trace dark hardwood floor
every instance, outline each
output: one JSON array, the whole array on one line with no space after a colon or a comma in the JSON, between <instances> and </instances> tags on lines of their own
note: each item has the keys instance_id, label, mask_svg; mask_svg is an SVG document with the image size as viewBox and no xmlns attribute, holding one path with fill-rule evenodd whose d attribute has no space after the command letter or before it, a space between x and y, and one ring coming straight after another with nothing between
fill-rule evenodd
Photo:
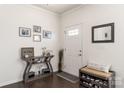
<instances>
[{"instance_id":1,"label":"dark hardwood floor","mask_svg":"<svg viewBox=\"0 0 124 93\"><path fill-rule=\"evenodd\" d=\"M24 82L19 82L5 86L1 87L4 88L79 88L79 83L72 83L66 80L64 80L64 79L57 76L56 77L56 73L54 73L53 75L37 80L36 80L25 84Z\"/></svg>"}]
</instances>

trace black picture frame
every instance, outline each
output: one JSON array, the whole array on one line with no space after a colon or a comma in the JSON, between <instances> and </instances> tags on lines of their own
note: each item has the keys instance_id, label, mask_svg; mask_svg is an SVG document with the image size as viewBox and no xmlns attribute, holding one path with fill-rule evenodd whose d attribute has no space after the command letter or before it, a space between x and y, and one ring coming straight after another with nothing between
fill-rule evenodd
<instances>
[{"instance_id":1,"label":"black picture frame","mask_svg":"<svg viewBox=\"0 0 124 93\"><path fill-rule=\"evenodd\" d=\"M41 26L34 25L33 28L33 32L37 33L41 33Z\"/></svg>"},{"instance_id":2,"label":"black picture frame","mask_svg":"<svg viewBox=\"0 0 124 93\"><path fill-rule=\"evenodd\" d=\"M22 37L31 37L31 29L29 28L23 27L19 27L19 36Z\"/></svg>"},{"instance_id":3,"label":"black picture frame","mask_svg":"<svg viewBox=\"0 0 124 93\"><path fill-rule=\"evenodd\" d=\"M113 23L109 23L95 26L92 27L92 43L113 43L114 41L114 21ZM96 40L94 39L95 35L94 37L95 33L94 35L96 29L100 28L104 28L105 27L111 27L110 32L111 30L110 35L111 39L109 40ZM107 33L104 33L105 38L108 36Z\"/></svg>"}]
</instances>

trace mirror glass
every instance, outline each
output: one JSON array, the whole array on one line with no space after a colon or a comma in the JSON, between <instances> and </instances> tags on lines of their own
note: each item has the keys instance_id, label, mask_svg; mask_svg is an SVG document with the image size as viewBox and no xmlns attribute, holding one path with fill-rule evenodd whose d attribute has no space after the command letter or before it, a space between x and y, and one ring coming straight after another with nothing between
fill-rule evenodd
<instances>
[{"instance_id":1,"label":"mirror glass","mask_svg":"<svg viewBox=\"0 0 124 93\"><path fill-rule=\"evenodd\" d=\"M111 26L107 26L109 27L98 28L94 30L94 40L96 41L107 40L111 40Z\"/></svg>"},{"instance_id":2,"label":"mirror glass","mask_svg":"<svg viewBox=\"0 0 124 93\"><path fill-rule=\"evenodd\" d=\"M114 24L112 23L110 24L106 24L92 27L92 42L113 42L114 40Z\"/></svg>"}]
</instances>

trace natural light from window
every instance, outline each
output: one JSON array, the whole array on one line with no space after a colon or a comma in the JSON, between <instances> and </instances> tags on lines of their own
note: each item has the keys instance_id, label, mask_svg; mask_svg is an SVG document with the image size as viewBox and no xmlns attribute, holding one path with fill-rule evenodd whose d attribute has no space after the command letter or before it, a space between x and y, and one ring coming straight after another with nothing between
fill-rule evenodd
<instances>
[{"instance_id":1,"label":"natural light from window","mask_svg":"<svg viewBox=\"0 0 124 93\"><path fill-rule=\"evenodd\" d=\"M67 35L70 36L74 36L79 34L79 29L75 29L67 31Z\"/></svg>"}]
</instances>

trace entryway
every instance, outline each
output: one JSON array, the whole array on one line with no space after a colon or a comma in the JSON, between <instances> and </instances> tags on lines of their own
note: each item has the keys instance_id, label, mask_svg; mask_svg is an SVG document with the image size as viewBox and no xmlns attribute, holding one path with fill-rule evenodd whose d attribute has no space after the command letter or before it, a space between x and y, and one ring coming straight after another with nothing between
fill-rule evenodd
<instances>
[{"instance_id":1,"label":"entryway","mask_svg":"<svg viewBox=\"0 0 124 93\"><path fill-rule=\"evenodd\" d=\"M82 35L81 31L82 33L81 28L81 23L80 25L76 25L70 26L65 28L64 41L64 62L63 71L76 76L79 76L79 70L82 66L82 52L83 54L82 49L82 40L81 35Z\"/></svg>"}]
</instances>

